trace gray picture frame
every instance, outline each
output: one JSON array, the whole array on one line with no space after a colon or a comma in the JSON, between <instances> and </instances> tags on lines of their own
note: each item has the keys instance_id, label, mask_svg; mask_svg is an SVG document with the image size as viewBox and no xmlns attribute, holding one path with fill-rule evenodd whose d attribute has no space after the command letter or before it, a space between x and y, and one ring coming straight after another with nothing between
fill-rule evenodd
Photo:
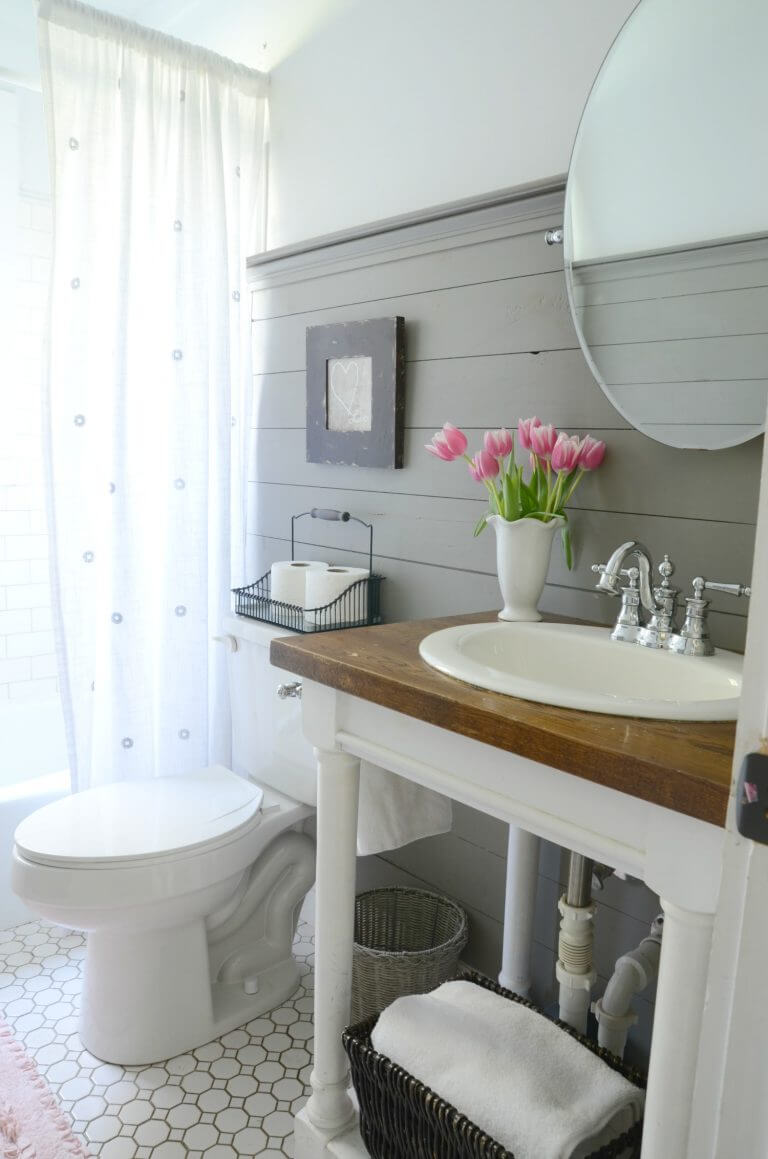
<instances>
[{"instance_id":1,"label":"gray picture frame","mask_svg":"<svg viewBox=\"0 0 768 1159\"><path fill-rule=\"evenodd\" d=\"M312 463L398 469L403 467L405 392L405 325L403 316L397 316L306 327L306 398L307 402L306 457ZM370 430L329 430L328 409L328 364L332 359L370 359Z\"/></svg>"}]
</instances>

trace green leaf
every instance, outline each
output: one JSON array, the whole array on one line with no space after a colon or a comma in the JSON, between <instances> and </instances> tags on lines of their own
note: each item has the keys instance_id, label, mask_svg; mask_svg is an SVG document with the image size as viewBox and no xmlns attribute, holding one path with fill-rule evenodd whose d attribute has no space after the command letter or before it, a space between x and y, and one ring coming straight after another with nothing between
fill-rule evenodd
<instances>
[{"instance_id":1,"label":"green leaf","mask_svg":"<svg viewBox=\"0 0 768 1159\"><path fill-rule=\"evenodd\" d=\"M570 530L567 524L561 529L561 535L566 564L569 570L573 570L573 556Z\"/></svg>"},{"instance_id":2,"label":"green leaf","mask_svg":"<svg viewBox=\"0 0 768 1159\"><path fill-rule=\"evenodd\" d=\"M506 474L503 478L503 502L504 518L510 521L516 521L520 516L520 505L519 482L517 475Z\"/></svg>"},{"instance_id":3,"label":"green leaf","mask_svg":"<svg viewBox=\"0 0 768 1159\"><path fill-rule=\"evenodd\" d=\"M523 516L526 516L540 509L537 496L532 489L529 484L526 484L521 480L519 489L520 493L520 508Z\"/></svg>"},{"instance_id":4,"label":"green leaf","mask_svg":"<svg viewBox=\"0 0 768 1159\"><path fill-rule=\"evenodd\" d=\"M475 527L473 532L473 536L476 537L480 535L487 525L487 515L483 515L478 522Z\"/></svg>"}]
</instances>

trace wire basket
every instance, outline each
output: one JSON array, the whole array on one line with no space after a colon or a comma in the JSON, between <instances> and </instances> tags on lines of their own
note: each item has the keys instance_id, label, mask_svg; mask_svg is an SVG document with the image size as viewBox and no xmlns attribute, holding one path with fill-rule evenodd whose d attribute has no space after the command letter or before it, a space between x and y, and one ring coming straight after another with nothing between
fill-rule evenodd
<instances>
[{"instance_id":1,"label":"wire basket","mask_svg":"<svg viewBox=\"0 0 768 1159\"><path fill-rule=\"evenodd\" d=\"M369 530L369 577L355 581L330 603L315 609L271 599L271 571L267 572L252 584L233 589L236 613L299 633L311 633L377 624L381 622L381 584L384 577L373 572L373 529L371 524L340 510L315 508L295 516L291 518L291 561L295 559L295 520L308 516L314 519L358 523Z\"/></svg>"},{"instance_id":2,"label":"wire basket","mask_svg":"<svg viewBox=\"0 0 768 1159\"><path fill-rule=\"evenodd\" d=\"M432 1159L515 1159L514 1155L454 1107L404 1069L374 1049L370 1036L379 1015L375 1015L346 1029L341 1036L350 1061L352 1078L360 1106L360 1132L371 1159L411 1159L428 1156ZM639 1159L642 1136L641 1120L614 1140L591 1153L587 1159ZM600 1058L606 1066L622 1075L643 1090L646 1084L641 1072L623 1062L561 1021L554 1021L556 1025ZM466 972L464 979L533 1010L538 1010L533 1004L475 972ZM461 1042L456 1042L456 1050L461 1051Z\"/></svg>"},{"instance_id":3,"label":"wire basket","mask_svg":"<svg viewBox=\"0 0 768 1159\"><path fill-rule=\"evenodd\" d=\"M403 887L384 887L363 892L356 897L351 1017L355 1023L381 1011L398 997L427 992L456 976L460 956L468 937L467 917L463 909L450 899L431 892Z\"/></svg>"}]
</instances>

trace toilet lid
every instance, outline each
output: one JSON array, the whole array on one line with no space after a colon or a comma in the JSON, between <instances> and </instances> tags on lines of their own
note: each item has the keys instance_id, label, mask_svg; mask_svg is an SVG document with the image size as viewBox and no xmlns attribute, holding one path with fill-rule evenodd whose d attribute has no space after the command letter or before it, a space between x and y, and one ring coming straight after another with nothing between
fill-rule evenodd
<instances>
[{"instance_id":1,"label":"toilet lid","mask_svg":"<svg viewBox=\"0 0 768 1159\"><path fill-rule=\"evenodd\" d=\"M19 824L14 837L19 853L36 862L58 864L133 861L180 853L230 840L241 829L259 822L263 793L259 787L222 766L212 766L189 775L107 785L76 793L39 809Z\"/></svg>"}]
</instances>

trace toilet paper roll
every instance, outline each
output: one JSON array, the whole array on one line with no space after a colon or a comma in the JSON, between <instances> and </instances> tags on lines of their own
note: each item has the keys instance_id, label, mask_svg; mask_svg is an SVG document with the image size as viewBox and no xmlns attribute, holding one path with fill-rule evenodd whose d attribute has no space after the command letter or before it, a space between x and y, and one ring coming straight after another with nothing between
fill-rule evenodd
<instances>
[{"instance_id":1,"label":"toilet paper roll","mask_svg":"<svg viewBox=\"0 0 768 1159\"><path fill-rule=\"evenodd\" d=\"M311 574L325 571L328 567L327 563L320 561L296 560L298 561L280 561L273 564L271 568L271 580L270 591L272 599L298 606L302 608L306 607L307 578Z\"/></svg>"},{"instance_id":2,"label":"toilet paper roll","mask_svg":"<svg viewBox=\"0 0 768 1159\"><path fill-rule=\"evenodd\" d=\"M322 571L314 571L308 574L306 589L306 618L309 622L323 626L333 623L341 623L365 618L367 614L367 590L360 589L353 595L325 613L315 613L310 609L321 608L335 600L353 584L369 576L369 569L349 567L328 567Z\"/></svg>"}]
</instances>

